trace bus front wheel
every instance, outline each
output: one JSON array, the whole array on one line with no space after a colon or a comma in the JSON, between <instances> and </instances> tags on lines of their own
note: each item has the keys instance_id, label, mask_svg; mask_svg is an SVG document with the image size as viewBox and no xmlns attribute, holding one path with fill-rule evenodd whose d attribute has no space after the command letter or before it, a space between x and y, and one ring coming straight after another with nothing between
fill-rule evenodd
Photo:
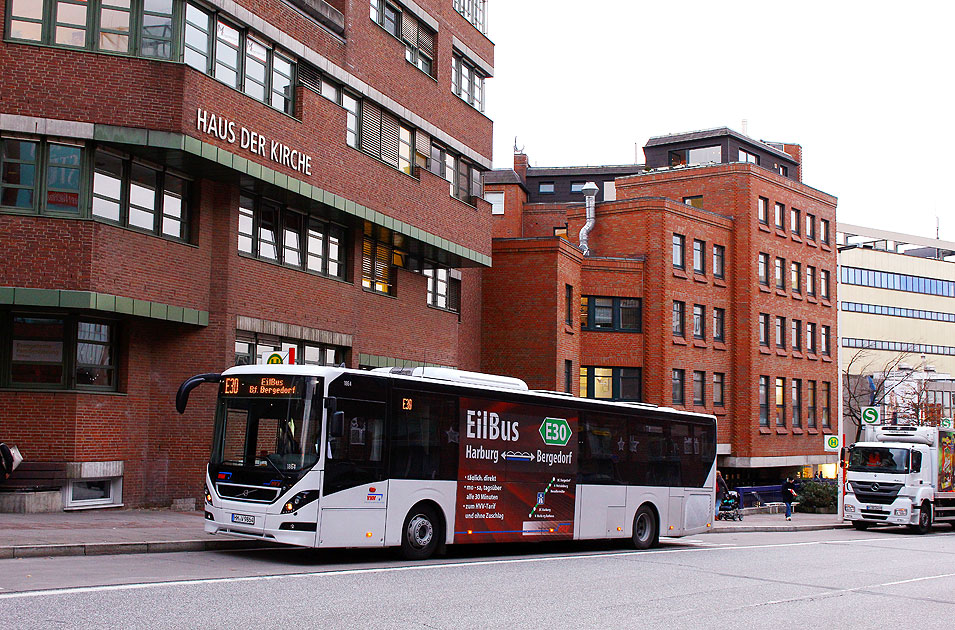
<instances>
[{"instance_id":1,"label":"bus front wheel","mask_svg":"<svg viewBox=\"0 0 955 630\"><path fill-rule=\"evenodd\" d=\"M423 560L432 556L440 543L442 534L441 523L435 510L427 505L416 505L408 514L404 522L402 533L401 553L408 560Z\"/></svg>"},{"instance_id":2,"label":"bus front wheel","mask_svg":"<svg viewBox=\"0 0 955 630\"><path fill-rule=\"evenodd\" d=\"M659 536L659 531L656 516L653 510L648 505L643 505L637 511L634 518L632 539L634 547L639 550L645 550L658 544Z\"/></svg>"}]
</instances>

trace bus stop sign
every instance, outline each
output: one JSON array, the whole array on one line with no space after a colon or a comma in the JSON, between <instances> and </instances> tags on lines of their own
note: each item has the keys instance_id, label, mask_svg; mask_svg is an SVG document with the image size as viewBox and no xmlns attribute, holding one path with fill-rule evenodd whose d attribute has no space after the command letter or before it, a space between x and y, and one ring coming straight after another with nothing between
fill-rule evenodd
<instances>
[{"instance_id":1,"label":"bus stop sign","mask_svg":"<svg viewBox=\"0 0 955 630\"><path fill-rule=\"evenodd\" d=\"M566 446L571 437L572 431L566 419L560 418L545 418L542 423L539 430L541 436L545 444L555 446Z\"/></svg>"}]
</instances>

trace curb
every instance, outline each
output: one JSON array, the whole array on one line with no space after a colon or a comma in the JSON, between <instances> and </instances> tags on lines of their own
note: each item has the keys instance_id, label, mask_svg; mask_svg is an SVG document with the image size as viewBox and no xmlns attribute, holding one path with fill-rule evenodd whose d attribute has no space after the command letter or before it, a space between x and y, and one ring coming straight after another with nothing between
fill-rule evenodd
<instances>
[{"instance_id":1,"label":"curb","mask_svg":"<svg viewBox=\"0 0 955 630\"><path fill-rule=\"evenodd\" d=\"M69 544L43 544L0 547L0 559L50 557L85 556L154 553L191 552L200 551L221 551L262 548L273 548L277 546L265 541L249 540L184 540L176 541L103 543Z\"/></svg>"},{"instance_id":2,"label":"curb","mask_svg":"<svg viewBox=\"0 0 955 630\"><path fill-rule=\"evenodd\" d=\"M853 527L848 523L840 523L836 524L783 525L757 525L749 526L745 525L715 528L710 529L706 533L759 532L784 532L807 531L815 531L831 529L845 529Z\"/></svg>"}]
</instances>

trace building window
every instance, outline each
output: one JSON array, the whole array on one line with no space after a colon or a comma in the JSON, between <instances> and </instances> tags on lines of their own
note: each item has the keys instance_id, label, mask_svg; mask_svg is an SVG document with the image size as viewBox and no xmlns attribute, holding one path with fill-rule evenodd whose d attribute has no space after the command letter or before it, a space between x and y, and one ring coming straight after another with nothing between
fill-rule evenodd
<instances>
[{"instance_id":1,"label":"building window","mask_svg":"<svg viewBox=\"0 0 955 630\"><path fill-rule=\"evenodd\" d=\"M713 405L719 407L724 406L725 382L725 374L721 373L713 373Z\"/></svg>"},{"instance_id":2,"label":"building window","mask_svg":"<svg viewBox=\"0 0 955 630\"><path fill-rule=\"evenodd\" d=\"M807 426L810 428L816 428L816 381L811 380L807 382L807 406L806 410Z\"/></svg>"},{"instance_id":3,"label":"building window","mask_svg":"<svg viewBox=\"0 0 955 630\"><path fill-rule=\"evenodd\" d=\"M570 193L582 193L585 182L571 182L570 187Z\"/></svg>"},{"instance_id":4,"label":"building window","mask_svg":"<svg viewBox=\"0 0 955 630\"><path fill-rule=\"evenodd\" d=\"M190 208L188 191L190 183L184 177L167 169L153 168L131 158L97 148L94 159L91 212L92 216L128 227L184 241L189 239Z\"/></svg>"},{"instance_id":5,"label":"building window","mask_svg":"<svg viewBox=\"0 0 955 630\"><path fill-rule=\"evenodd\" d=\"M830 238L829 221L825 219L820 219L820 232L821 242L826 244L830 244Z\"/></svg>"},{"instance_id":6,"label":"building window","mask_svg":"<svg viewBox=\"0 0 955 630\"><path fill-rule=\"evenodd\" d=\"M808 353L815 354L817 349L816 342L816 323L807 322L806 335L806 349Z\"/></svg>"},{"instance_id":7,"label":"building window","mask_svg":"<svg viewBox=\"0 0 955 630\"><path fill-rule=\"evenodd\" d=\"M788 167L784 165L777 165L776 169L779 174L785 177L788 176Z\"/></svg>"},{"instance_id":8,"label":"building window","mask_svg":"<svg viewBox=\"0 0 955 630\"><path fill-rule=\"evenodd\" d=\"M768 214L768 208L769 200L760 196L758 199L758 213L757 215L759 223L766 225L770 224L769 223Z\"/></svg>"},{"instance_id":9,"label":"building window","mask_svg":"<svg viewBox=\"0 0 955 630\"><path fill-rule=\"evenodd\" d=\"M802 426L801 414L802 380L800 379L791 379L791 392L792 414L791 426L794 428L798 428Z\"/></svg>"},{"instance_id":10,"label":"building window","mask_svg":"<svg viewBox=\"0 0 955 630\"><path fill-rule=\"evenodd\" d=\"M0 138L0 206L34 213L80 215L81 177L83 158L83 146L43 140L30 140L18 138Z\"/></svg>"},{"instance_id":11,"label":"building window","mask_svg":"<svg viewBox=\"0 0 955 630\"><path fill-rule=\"evenodd\" d=\"M685 238L683 235L673 234L672 241L672 250L673 264L674 268L685 269Z\"/></svg>"},{"instance_id":12,"label":"building window","mask_svg":"<svg viewBox=\"0 0 955 630\"><path fill-rule=\"evenodd\" d=\"M790 225L791 233L795 235L800 235L801 223L800 210L791 207L790 212Z\"/></svg>"},{"instance_id":13,"label":"building window","mask_svg":"<svg viewBox=\"0 0 955 630\"><path fill-rule=\"evenodd\" d=\"M819 271L820 281L819 285L820 297L827 300L830 298L830 276L829 271L820 269Z\"/></svg>"},{"instance_id":14,"label":"building window","mask_svg":"<svg viewBox=\"0 0 955 630\"><path fill-rule=\"evenodd\" d=\"M573 307L574 303L573 296L573 287L569 284L565 284L565 324L572 326L573 324Z\"/></svg>"},{"instance_id":15,"label":"building window","mask_svg":"<svg viewBox=\"0 0 955 630\"><path fill-rule=\"evenodd\" d=\"M775 331L776 347L782 349L786 349L786 321L785 317L777 316L775 319Z\"/></svg>"},{"instance_id":16,"label":"building window","mask_svg":"<svg viewBox=\"0 0 955 630\"><path fill-rule=\"evenodd\" d=\"M474 64L456 52L452 56L452 92L473 107L479 111L484 111L484 89L485 73Z\"/></svg>"},{"instance_id":17,"label":"building window","mask_svg":"<svg viewBox=\"0 0 955 630\"><path fill-rule=\"evenodd\" d=\"M408 254L399 245L402 240L401 236L384 227L365 221L364 228L362 266L362 286L366 289L392 296L396 295L396 284L397 268L407 266Z\"/></svg>"},{"instance_id":18,"label":"building window","mask_svg":"<svg viewBox=\"0 0 955 630\"><path fill-rule=\"evenodd\" d=\"M115 322L82 317L76 315L12 313L2 321L0 327L9 332L9 354L3 362L1 373L7 374L4 380L5 386L52 389L85 389L114 391L118 388L117 326Z\"/></svg>"},{"instance_id":19,"label":"building window","mask_svg":"<svg viewBox=\"0 0 955 630\"><path fill-rule=\"evenodd\" d=\"M759 378L759 425L763 427L769 427L769 389L770 385L769 380L769 376L761 376Z\"/></svg>"},{"instance_id":20,"label":"building window","mask_svg":"<svg viewBox=\"0 0 955 630\"><path fill-rule=\"evenodd\" d=\"M345 362L348 347L314 343L307 341L236 330L235 355L235 365L246 365L265 364L271 354L278 353L290 362L294 356L294 364L301 365L336 366Z\"/></svg>"},{"instance_id":21,"label":"building window","mask_svg":"<svg viewBox=\"0 0 955 630\"><path fill-rule=\"evenodd\" d=\"M826 325L821 325L821 351L822 355L827 356L831 356L830 326Z\"/></svg>"},{"instance_id":22,"label":"building window","mask_svg":"<svg viewBox=\"0 0 955 630\"><path fill-rule=\"evenodd\" d=\"M368 101L363 101L360 114L361 123L360 138L360 149L391 166L409 175L413 175L412 163L414 152L413 140L414 131L389 112ZM467 169L465 166L465 189L469 188L467 181Z\"/></svg>"},{"instance_id":23,"label":"building window","mask_svg":"<svg viewBox=\"0 0 955 630\"><path fill-rule=\"evenodd\" d=\"M573 360L567 359L564 362L564 391L567 393L572 393Z\"/></svg>"},{"instance_id":24,"label":"building window","mask_svg":"<svg viewBox=\"0 0 955 630\"><path fill-rule=\"evenodd\" d=\"M553 229L553 236L562 238L567 239L568 237L568 228L566 222L564 225L559 227L555 226Z\"/></svg>"},{"instance_id":25,"label":"building window","mask_svg":"<svg viewBox=\"0 0 955 630\"><path fill-rule=\"evenodd\" d=\"M539 182L539 188L538 192L541 194L553 194L555 191L555 182Z\"/></svg>"},{"instance_id":26,"label":"building window","mask_svg":"<svg viewBox=\"0 0 955 630\"><path fill-rule=\"evenodd\" d=\"M504 202L505 192L487 192L486 190L484 197L491 205L491 211L492 215L503 215L505 211L504 208Z\"/></svg>"},{"instance_id":27,"label":"building window","mask_svg":"<svg viewBox=\"0 0 955 630\"><path fill-rule=\"evenodd\" d=\"M805 234L807 239L811 240L815 240L816 236L815 227L815 216L809 213L806 213L805 218Z\"/></svg>"},{"instance_id":28,"label":"building window","mask_svg":"<svg viewBox=\"0 0 955 630\"><path fill-rule=\"evenodd\" d=\"M779 229L785 229L785 224L784 222L785 218L785 208L784 204L776 202L775 205L775 227Z\"/></svg>"},{"instance_id":29,"label":"building window","mask_svg":"<svg viewBox=\"0 0 955 630\"><path fill-rule=\"evenodd\" d=\"M422 274L427 277L427 305L459 313L460 309L461 284L459 271L428 261L422 261ZM400 252L396 259L401 257Z\"/></svg>"},{"instance_id":30,"label":"building window","mask_svg":"<svg viewBox=\"0 0 955 630\"><path fill-rule=\"evenodd\" d=\"M637 298L581 296L581 329L586 330L637 332L642 332L642 300Z\"/></svg>"},{"instance_id":31,"label":"building window","mask_svg":"<svg viewBox=\"0 0 955 630\"><path fill-rule=\"evenodd\" d=\"M776 426L781 427L787 426L786 425L785 392L785 378L777 377L775 380L775 393L776 415Z\"/></svg>"},{"instance_id":32,"label":"building window","mask_svg":"<svg viewBox=\"0 0 955 630\"><path fill-rule=\"evenodd\" d=\"M791 262L791 289L793 293L801 294L801 282L802 278L801 269L801 264L797 262Z\"/></svg>"},{"instance_id":33,"label":"building window","mask_svg":"<svg viewBox=\"0 0 955 630\"><path fill-rule=\"evenodd\" d=\"M802 321L797 319L792 319L790 328L792 348L795 351L801 351L802 342Z\"/></svg>"},{"instance_id":34,"label":"building window","mask_svg":"<svg viewBox=\"0 0 955 630\"><path fill-rule=\"evenodd\" d=\"M434 46L435 32L408 12L403 12L401 16L401 38L405 44L405 59L410 63L426 74L433 77L436 67L434 62L435 56L435 50Z\"/></svg>"},{"instance_id":35,"label":"building window","mask_svg":"<svg viewBox=\"0 0 955 630\"><path fill-rule=\"evenodd\" d=\"M711 163L720 163L722 160L722 152L720 146L712 146L708 147L704 147L672 151L669 152L669 166L690 166Z\"/></svg>"},{"instance_id":36,"label":"building window","mask_svg":"<svg viewBox=\"0 0 955 630\"><path fill-rule=\"evenodd\" d=\"M694 240L693 245L693 272L699 274L705 274L705 251L706 249L704 241Z\"/></svg>"},{"instance_id":37,"label":"building window","mask_svg":"<svg viewBox=\"0 0 955 630\"><path fill-rule=\"evenodd\" d=\"M760 284L768 286L769 282L769 271L768 267L769 261L769 255L765 253L758 253L758 280Z\"/></svg>"},{"instance_id":38,"label":"building window","mask_svg":"<svg viewBox=\"0 0 955 630\"><path fill-rule=\"evenodd\" d=\"M339 278L345 278L345 228L291 209L286 209L248 194L241 194L238 209L238 251L262 259L275 262L298 269Z\"/></svg>"},{"instance_id":39,"label":"building window","mask_svg":"<svg viewBox=\"0 0 955 630\"><path fill-rule=\"evenodd\" d=\"M713 307L713 337L714 341L722 342L725 341L725 311L723 308Z\"/></svg>"},{"instance_id":40,"label":"building window","mask_svg":"<svg viewBox=\"0 0 955 630\"><path fill-rule=\"evenodd\" d=\"M807 265L806 272L806 294L809 296L815 296L816 292L815 289L815 267Z\"/></svg>"},{"instance_id":41,"label":"building window","mask_svg":"<svg viewBox=\"0 0 955 630\"><path fill-rule=\"evenodd\" d=\"M428 161L428 170L446 180L449 185L449 195L467 204L474 205L473 198L482 197L482 179L481 172L474 165L444 148L432 141L431 146L431 155Z\"/></svg>"},{"instance_id":42,"label":"building window","mask_svg":"<svg viewBox=\"0 0 955 630\"><path fill-rule=\"evenodd\" d=\"M693 307L693 335L695 339L705 339L705 307L696 303Z\"/></svg>"},{"instance_id":43,"label":"building window","mask_svg":"<svg viewBox=\"0 0 955 630\"><path fill-rule=\"evenodd\" d=\"M740 148L738 152L738 161L745 163L751 163L759 166L759 156L750 152Z\"/></svg>"},{"instance_id":44,"label":"building window","mask_svg":"<svg viewBox=\"0 0 955 630\"><path fill-rule=\"evenodd\" d=\"M682 369L672 369L671 376L672 404L677 405L685 405L685 371Z\"/></svg>"},{"instance_id":45,"label":"building window","mask_svg":"<svg viewBox=\"0 0 955 630\"><path fill-rule=\"evenodd\" d=\"M713 274L715 278L725 278L725 247L721 245L713 245Z\"/></svg>"},{"instance_id":46,"label":"building window","mask_svg":"<svg viewBox=\"0 0 955 630\"><path fill-rule=\"evenodd\" d=\"M831 402L830 389L830 382L821 382L821 403L822 407L821 410L822 428L831 428L831 419L830 406Z\"/></svg>"},{"instance_id":47,"label":"building window","mask_svg":"<svg viewBox=\"0 0 955 630\"><path fill-rule=\"evenodd\" d=\"M596 367L589 366L580 368L580 397L613 400L620 400L642 402L642 368L636 367Z\"/></svg>"},{"instance_id":48,"label":"building window","mask_svg":"<svg viewBox=\"0 0 955 630\"><path fill-rule=\"evenodd\" d=\"M775 260L775 274L776 288L784 291L786 287L785 266L785 259L777 257Z\"/></svg>"},{"instance_id":49,"label":"building window","mask_svg":"<svg viewBox=\"0 0 955 630\"><path fill-rule=\"evenodd\" d=\"M703 371L693 371L693 404L696 406L705 406L705 387L706 373Z\"/></svg>"},{"instance_id":50,"label":"building window","mask_svg":"<svg viewBox=\"0 0 955 630\"><path fill-rule=\"evenodd\" d=\"M759 318L759 342L761 346L769 347L769 314L764 313L760 313Z\"/></svg>"},{"instance_id":51,"label":"building window","mask_svg":"<svg viewBox=\"0 0 955 630\"><path fill-rule=\"evenodd\" d=\"M454 9L472 24L476 28L482 33L486 33L486 4L487 0L454 0Z\"/></svg>"},{"instance_id":52,"label":"building window","mask_svg":"<svg viewBox=\"0 0 955 630\"><path fill-rule=\"evenodd\" d=\"M700 195L696 196L689 196L683 198L683 203L690 206L702 209L703 207L703 196Z\"/></svg>"},{"instance_id":53,"label":"building window","mask_svg":"<svg viewBox=\"0 0 955 630\"><path fill-rule=\"evenodd\" d=\"M673 301L672 320L672 330L674 336L683 337L685 336L685 303L681 301Z\"/></svg>"}]
</instances>

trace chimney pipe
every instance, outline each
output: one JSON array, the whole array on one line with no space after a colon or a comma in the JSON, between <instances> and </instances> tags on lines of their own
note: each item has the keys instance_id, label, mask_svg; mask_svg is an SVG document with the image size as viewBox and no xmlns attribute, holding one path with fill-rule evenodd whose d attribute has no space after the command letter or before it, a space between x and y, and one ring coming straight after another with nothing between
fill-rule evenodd
<instances>
[{"instance_id":1,"label":"chimney pipe","mask_svg":"<svg viewBox=\"0 0 955 630\"><path fill-rule=\"evenodd\" d=\"M590 256L590 249L588 245L588 237L595 224L595 197L599 189L594 182L588 182L582 187L582 192L585 196L586 218L586 223L581 229L579 235L579 242L584 256Z\"/></svg>"}]
</instances>

